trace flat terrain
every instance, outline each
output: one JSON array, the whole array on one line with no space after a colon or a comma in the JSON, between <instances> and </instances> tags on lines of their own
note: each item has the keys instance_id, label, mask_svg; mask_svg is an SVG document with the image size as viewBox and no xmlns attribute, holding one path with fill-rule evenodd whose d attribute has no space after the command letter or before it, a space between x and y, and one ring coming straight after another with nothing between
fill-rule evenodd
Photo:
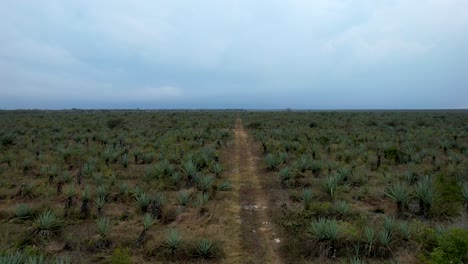
<instances>
[{"instance_id":1,"label":"flat terrain","mask_svg":"<svg viewBox=\"0 0 468 264\"><path fill-rule=\"evenodd\" d=\"M442 260L466 261L468 246L467 222L468 198L468 144L467 135L468 114L464 111L331 112L132 111L2 111L0 116L0 252L4 258L44 256L48 261L58 260L73 263L384 263L395 261L402 263L438 263Z\"/></svg>"}]
</instances>

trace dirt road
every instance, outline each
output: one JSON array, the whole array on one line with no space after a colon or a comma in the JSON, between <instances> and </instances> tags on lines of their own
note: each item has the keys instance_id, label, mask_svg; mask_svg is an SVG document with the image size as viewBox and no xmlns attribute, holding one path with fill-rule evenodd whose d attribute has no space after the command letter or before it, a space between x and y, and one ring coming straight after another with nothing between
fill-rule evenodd
<instances>
[{"instance_id":1,"label":"dirt road","mask_svg":"<svg viewBox=\"0 0 468 264\"><path fill-rule=\"evenodd\" d=\"M252 154L256 152L256 145L252 142L242 124L242 120L238 117L236 121L236 126L234 132L234 144L230 150L231 154L232 169L229 176L235 186L234 190L238 192L240 215L236 217L240 219L240 240L242 253L242 257L238 259L243 263L281 263L277 250L280 240L276 235L273 229L271 220L267 212L269 206L267 189L261 186L262 181L259 176L257 164L262 164L261 156Z\"/></svg>"}]
</instances>

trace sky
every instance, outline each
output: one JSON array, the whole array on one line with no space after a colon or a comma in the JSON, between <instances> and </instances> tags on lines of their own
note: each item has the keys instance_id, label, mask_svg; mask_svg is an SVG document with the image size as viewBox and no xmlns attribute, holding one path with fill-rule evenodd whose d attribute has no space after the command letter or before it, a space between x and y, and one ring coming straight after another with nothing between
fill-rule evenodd
<instances>
[{"instance_id":1,"label":"sky","mask_svg":"<svg viewBox=\"0 0 468 264\"><path fill-rule=\"evenodd\" d=\"M173 108L325 109L468 109L468 0L264 0L194 1L180 0L160 1L78 0L74 1L52 0L6 0L0 2L0 109L137 108L150 109Z\"/></svg>"}]
</instances>

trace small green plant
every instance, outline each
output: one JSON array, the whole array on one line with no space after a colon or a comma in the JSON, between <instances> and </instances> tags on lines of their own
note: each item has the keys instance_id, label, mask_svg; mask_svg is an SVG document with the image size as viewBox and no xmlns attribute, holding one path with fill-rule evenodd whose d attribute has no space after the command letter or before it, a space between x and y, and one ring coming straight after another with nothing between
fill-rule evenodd
<instances>
[{"instance_id":1,"label":"small green plant","mask_svg":"<svg viewBox=\"0 0 468 264\"><path fill-rule=\"evenodd\" d=\"M143 222L143 229L139 237L136 242L137 246L141 246L146 240L147 232L148 230L154 222L154 220L151 214L148 213L144 215Z\"/></svg>"},{"instance_id":2,"label":"small green plant","mask_svg":"<svg viewBox=\"0 0 468 264\"><path fill-rule=\"evenodd\" d=\"M386 195L392 199L395 202L397 206L397 216L400 217L403 215L403 210L406 205L410 199L410 196L408 188L404 185L400 183L396 183L388 187L387 190Z\"/></svg>"},{"instance_id":3,"label":"small green plant","mask_svg":"<svg viewBox=\"0 0 468 264\"><path fill-rule=\"evenodd\" d=\"M337 177L333 176L329 176L325 178L322 183L322 190L328 195L330 199L334 200L336 195L336 191L338 187L338 181Z\"/></svg>"},{"instance_id":4,"label":"small green plant","mask_svg":"<svg viewBox=\"0 0 468 264\"><path fill-rule=\"evenodd\" d=\"M433 203L434 203L434 198L436 194L435 191L431 178L427 176L425 177L419 181L415 187L415 192L416 196L419 200L420 214L427 218L429 212Z\"/></svg>"},{"instance_id":5,"label":"small green plant","mask_svg":"<svg viewBox=\"0 0 468 264\"><path fill-rule=\"evenodd\" d=\"M302 193L301 197L304 204L304 208L305 210L309 210L313 199L313 194L311 189L304 188L302 191Z\"/></svg>"},{"instance_id":6,"label":"small green plant","mask_svg":"<svg viewBox=\"0 0 468 264\"><path fill-rule=\"evenodd\" d=\"M319 218L319 219L311 223L309 230L311 233L317 240L322 241L328 240L329 241L335 241L337 238L340 231L340 228L336 220L331 220L324 218Z\"/></svg>"},{"instance_id":7,"label":"small green plant","mask_svg":"<svg viewBox=\"0 0 468 264\"><path fill-rule=\"evenodd\" d=\"M151 202L151 199L149 195L148 195L144 192L143 192L136 196L135 201L139 210L143 213L146 213Z\"/></svg>"},{"instance_id":8,"label":"small green plant","mask_svg":"<svg viewBox=\"0 0 468 264\"><path fill-rule=\"evenodd\" d=\"M200 240L199 240L196 245L196 251L197 255L203 258L208 258L212 257L214 250L214 243L209 240L205 238Z\"/></svg>"},{"instance_id":9,"label":"small green plant","mask_svg":"<svg viewBox=\"0 0 468 264\"><path fill-rule=\"evenodd\" d=\"M204 193L208 193L211 189L213 185L214 181L214 177L210 176L203 176L199 178L198 185L198 189Z\"/></svg>"},{"instance_id":10,"label":"small green plant","mask_svg":"<svg viewBox=\"0 0 468 264\"><path fill-rule=\"evenodd\" d=\"M179 231L178 229L172 228L167 231L165 244L170 250L173 256L175 254L178 249L180 249L182 240L182 236Z\"/></svg>"},{"instance_id":11,"label":"small green plant","mask_svg":"<svg viewBox=\"0 0 468 264\"><path fill-rule=\"evenodd\" d=\"M372 252L373 245L375 240L375 232L374 228L367 226L365 227L364 228L364 240L366 244L367 250L367 256L370 256Z\"/></svg>"},{"instance_id":12,"label":"small green plant","mask_svg":"<svg viewBox=\"0 0 468 264\"><path fill-rule=\"evenodd\" d=\"M337 201L334 205L334 209L337 214L342 217L346 216L348 215L350 211L350 207L348 203L345 201Z\"/></svg>"},{"instance_id":13,"label":"small green plant","mask_svg":"<svg viewBox=\"0 0 468 264\"><path fill-rule=\"evenodd\" d=\"M279 175L281 180L281 184L285 187L290 187L291 185L292 174L292 170L288 167L285 167L279 171Z\"/></svg>"},{"instance_id":14,"label":"small green plant","mask_svg":"<svg viewBox=\"0 0 468 264\"><path fill-rule=\"evenodd\" d=\"M35 226L35 233L36 233L41 237L47 238L58 231L59 231L63 224L61 220L57 218L53 212L49 210L45 212L38 216L36 220Z\"/></svg>"},{"instance_id":15,"label":"small green plant","mask_svg":"<svg viewBox=\"0 0 468 264\"><path fill-rule=\"evenodd\" d=\"M16 207L15 212L15 214L17 218L22 220L26 220L32 217L32 213L33 213L31 208L26 204L20 204Z\"/></svg>"},{"instance_id":16,"label":"small green plant","mask_svg":"<svg viewBox=\"0 0 468 264\"><path fill-rule=\"evenodd\" d=\"M110 231L110 222L108 218L99 218L96 222L97 229L98 233L100 236L100 240L103 241L108 241L107 238L107 236Z\"/></svg>"},{"instance_id":17,"label":"small green plant","mask_svg":"<svg viewBox=\"0 0 468 264\"><path fill-rule=\"evenodd\" d=\"M98 186L96 192L98 196L98 197L102 197L106 202L107 200L107 199L109 192L106 186L102 184Z\"/></svg>"},{"instance_id":18,"label":"small green plant","mask_svg":"<svg viewBox=\"0 0 468 264\"><path fill-rule=\"evenodd\" d=\"M190 193L189 191L184 189L185 190L180 190L177 194L176 199L177 197L177 203L181 206L186 206L190 199Z\"/></svg>"},{"instance_id":19,"label":"small green plant","mask_svg":"<svg viewBox=\"0 0 468 264\"><path fill-rule=\"evenodd\" d=\"M407 221L400 221L398 226L399 228L399 232L402 238L406 241L410 240L411 237L413 233L413 228L409 225Z\"/></svg>"},{"instance_id":20,"label":"small green plant","mask_svg":"<svg viewBox=\"0 0 468 264\"><path fill-rule=\"evenodd\" d=\"M271 171L277 171L278 169L279 163L280 163L278 158L274 155L270 153L265 156L265 162L268 170Z\"/></svg>"},{"instance_id":21,"label":"small green plant","mask_svg":"<svg viewBox=\"0 0 468 264\"><path fill-rule=\"evenodd\" d=\"M111 264L131 264L131 258L130 253L128 248L123 248L117 247L114 251L111 257Z\"/></svg>"},{"instance_id":22,"label":"small green plant","mask_svg":"<svg viewBox=\"0 0 468 264\"><path fill-rule=\"evenodd\" d=\"M227 181L225 181L221 183L220 184L218 187L219 190L222 191L228 191L232 190L232 186L231 182Z\"/></svg>"},{"instance_id":23,"label":"small green plant","mask_svg":"<svg viewBox=\"0 0 468 264\"><path fill-rule=\"evenodd\" d=\"M73 203L73 198L74 198L76 194L75 189L73 184L69 185L68 185L64 193L66 198L65 203L65 210L69 209L72 207Z\"/></svg>"},{"instance_id":24,"label":"small green plant","mask_svg":"<svg viewBox=\"0 0 468 264\"><path fill-rule=\"evenodd\" d=\"M219 178L220 178L221 174L221 173L223 170L223 169L220 163L219 162L215 162L217 163L214 163L213 168L212 170L216 177Z\"/></svg>"},{"instance_id":25,"label":"small green plant","mask_svg":"<svg viewBox=\"0 0 468 264\"><path fill-rule=\"evenodd\" d=\"M95 207L96 205L97 212L97 216L100 217L103 215L103 210L102 210L104 206L106 201L105 201L104 197L101 196L97 197L94 201Z\"/></svg>"}]
</instances>

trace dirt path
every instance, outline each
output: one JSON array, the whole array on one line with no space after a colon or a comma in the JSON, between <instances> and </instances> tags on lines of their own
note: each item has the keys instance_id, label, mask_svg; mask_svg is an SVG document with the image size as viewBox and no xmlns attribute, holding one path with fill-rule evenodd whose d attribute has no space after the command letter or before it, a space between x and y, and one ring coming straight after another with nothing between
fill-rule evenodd
<instances>
[{"instance_id":1,"label":"dirt path","mask_svg":"<svg viewBox=\"0 0 468 264\"><path fill-rule=\"evenodd\" d=\"M255 153L255 145L250 141L249 136L243 127L241 118L237 118L234 134L234 143L232 151L233 155L230 162L234 162L234 168L232 172L233 183L239 185L235 188L239 195L241 244L243 255L241 263L281 263L277 249L280 243L273 229L271 220L268 214L269 199L268 198L268 190L262 186L262 179L259 177L257 165L262 160Z\"/></svg>"}]
</instances>

